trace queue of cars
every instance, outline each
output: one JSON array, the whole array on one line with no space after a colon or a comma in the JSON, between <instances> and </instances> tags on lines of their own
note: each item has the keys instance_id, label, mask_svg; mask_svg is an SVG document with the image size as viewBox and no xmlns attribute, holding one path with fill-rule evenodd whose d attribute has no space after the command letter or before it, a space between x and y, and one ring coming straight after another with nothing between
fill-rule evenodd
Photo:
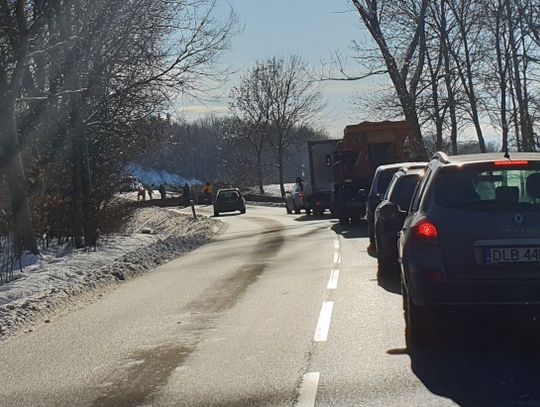
<instances>
[{"instance_id":1,"label":"queue of cars","mask_svg":"<svg viewBox=\"0 0 540 407\"><path fill-rule=\"evenodd\" d=\"M383 279L394 278L400 281L406 327L406 339L409 347L424 346L438 341L444 331L448 315L465 315L484 306L512 307L512 311L537 312L540 298L540 153L512 153L509 158L498 154L463 155L449 156L437 152L423 169L402 167L394 174L382 201L373 212L373 240L379 263L378 278Z\"/></svg>"}]
</instances>

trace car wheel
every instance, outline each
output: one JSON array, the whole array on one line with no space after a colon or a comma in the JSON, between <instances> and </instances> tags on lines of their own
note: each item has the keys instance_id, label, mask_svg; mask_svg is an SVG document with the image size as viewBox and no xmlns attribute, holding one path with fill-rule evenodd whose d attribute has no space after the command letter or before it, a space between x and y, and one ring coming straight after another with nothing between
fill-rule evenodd
<instances>
[{"instance_id":1,"label":"car wheel","mask_svg":"<svg viewBox=\"0 0 540 407\"><path fill-rule=\"evenodd\" d=\"M310 208L306 208L305 211L306 211L306 215L309 216L313 213L312 212Z\"/></svg>"},{"instance_id":2,"label":"car wheel","mask_svg":"<svg viewBox=\"0 0 540 407\"><path fill-rule=\"evenodd\" d=\"M214 209L214 215L215 217L219 217L220 214L219 211L215 211Z\"/></svg>"},{"instance_id":3,"label":"car wheel","mask_svg":"<svg viewBox=\"0 0 540 407\"><path fill-rule=\"evenodd\" d=\"M300 209L294 208L294 213L296 214L300 214Z\"/></svg>"},{"instance_id":4,"label":"car wheel","mask_svg":"<svg viewBox=\"0 0 540 407\"><path fill-rule=\"evenodd\" d=\"M241 214L245 214L246 212L246 208L244 208L240 210Z\"/></svg>"},{"instance_id":5,"label":"car wheel","mask_svg":"<svg viewBox=\"0 0 540 407\"><path fill-rule=\"evenodd\" d=\"M422 348L428 346L433 342L433 328L432 324L433 320L430 308L417 306L412 301L402 282L402 290L403 304L405 323L405 337L408 350Z\"/></svg>"},{"instance_id":6,"label":"car wheel","mask_svg":"<svg viewBox=\"0 0 540 407\"><path fill-rule=\"evenodd\" d=\"M286 210L287 214L291 214L292 212L292 211L286 203Z\"/></svg>"},{"instance_id":7,"label":"car wheel","mask_svg":"<svg viewBox=\"0 0 540 407\"><path fill-rule=\"evenodd\" d=\"M396 277L396 270L392 261L386 258L382 257L380 252L378 252L377 257L378 266L377 275L378 280L380 281L382 280L387 281L395 277Z\"/></svg>"}]
</instances>

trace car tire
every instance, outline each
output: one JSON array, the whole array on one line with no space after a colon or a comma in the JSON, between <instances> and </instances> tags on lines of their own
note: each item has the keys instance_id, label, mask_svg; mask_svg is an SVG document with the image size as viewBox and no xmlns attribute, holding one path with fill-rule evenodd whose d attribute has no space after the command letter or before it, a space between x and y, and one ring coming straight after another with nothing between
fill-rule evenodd
<instances>
[{"instance_id":1,"label":"car tire","mask_svg":"<svg viewBox=\"0 0 540 407\"><path fill-rule=\"evenodd\" d=\"M292 211L288 206L286 203L286 210L287 214L291 214L292 212Z\"/></svg>"},{"instance_id":2,"label":"car tire","mask_svg":"<svg viewBox=\"0 0 540 407\"><path fill-rule=\"evenodd\" d=\"M215 217L219 217L220 214L219 211L214 211L214 215Z\"/></svg>"},{"instance_id":3,"label":"car tire","mask_svg":"<svg viewBox=\"0 0 540 407\"><path fill-rule=\"evenodd\" d=\"M379 281L388 281L396 276L396 270L392 261L386 258L382 257L380 252L378 252L377 257L378 268L377 273L377 277Z\"/></svg>"},{"instance_id":4,"label":"car tire","mask_svg":"<svg viewBox=\"0 0 540 407\"><path fill-rule=\"evenodd\" d=\"M434 333L432 323L435 322L429 307L415 306L402 282L402 290L403 304L405 323L405 336L407 348L410 350L418 349L426 347L433 343L433 337Z\"/></svg>"},{"instance_id":5,"label":"car tire","mask_svg":"<svg viewBox=\"0 0 540 407\"><path fill-rule=\"evenodd\" d=\"M240 210L241 214L245 214L246 212L246 208L244 208Z\"/></svg>"}]
</instances>

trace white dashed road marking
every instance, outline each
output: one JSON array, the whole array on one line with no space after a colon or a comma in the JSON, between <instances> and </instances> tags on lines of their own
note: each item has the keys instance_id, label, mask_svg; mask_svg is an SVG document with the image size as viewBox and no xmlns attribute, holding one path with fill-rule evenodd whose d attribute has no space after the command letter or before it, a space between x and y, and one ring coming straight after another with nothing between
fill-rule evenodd
<instances>
[{"instance_id":1,"label":"white dashed road marking","mask_svg":"<svg viewBox=\"0 0 540 407\"><path fill-rule=\"evenodd\" d=\"M299 398L296 407L313 407L315 404L316 397L320 375L318 371L304 374L301 386L299 390Z\"/></svg>"},{"instance_id":2,"label":"white dashed road marking","mask_svg":"<svg viewBox=\"0 0 540 407\"><path fill-rule=\"evenodd\" d=\"M322 305L317 325L315 332L314 339L315 342L323 342L327 341L328 335L332 314L334 302L332 301L325 301Z\"/></svg>"},{"instance_id":3,"label":"white dashed road marking","mask_svg":"<svg viewBox=\"0 0 540 407\"><path fill-rule=\"evenodd\" d=\"M333 270L332 270L330 278L328 282L327 289L332 290L338 289L337 288L339 276L339 272L340 273L339 269L335 269Z\"/></svg>"}]
</instances>

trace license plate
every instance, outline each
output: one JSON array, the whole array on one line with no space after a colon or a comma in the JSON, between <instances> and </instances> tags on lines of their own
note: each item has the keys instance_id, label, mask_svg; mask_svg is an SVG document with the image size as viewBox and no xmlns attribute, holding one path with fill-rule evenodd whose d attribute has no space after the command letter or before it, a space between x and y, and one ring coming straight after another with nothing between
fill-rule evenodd
<instances>
[{"instance_id":1,"label":"license plate","mask_svg":"<svg viewBox=\"0 0 540 407\"><path fill-rule=\"evenodd\" d=\"M487 264L506 263L535 263L540 262L540 247L515 247L513 248L493 248L485 249L485 260Z\"/></svg>"}]
</instances>

